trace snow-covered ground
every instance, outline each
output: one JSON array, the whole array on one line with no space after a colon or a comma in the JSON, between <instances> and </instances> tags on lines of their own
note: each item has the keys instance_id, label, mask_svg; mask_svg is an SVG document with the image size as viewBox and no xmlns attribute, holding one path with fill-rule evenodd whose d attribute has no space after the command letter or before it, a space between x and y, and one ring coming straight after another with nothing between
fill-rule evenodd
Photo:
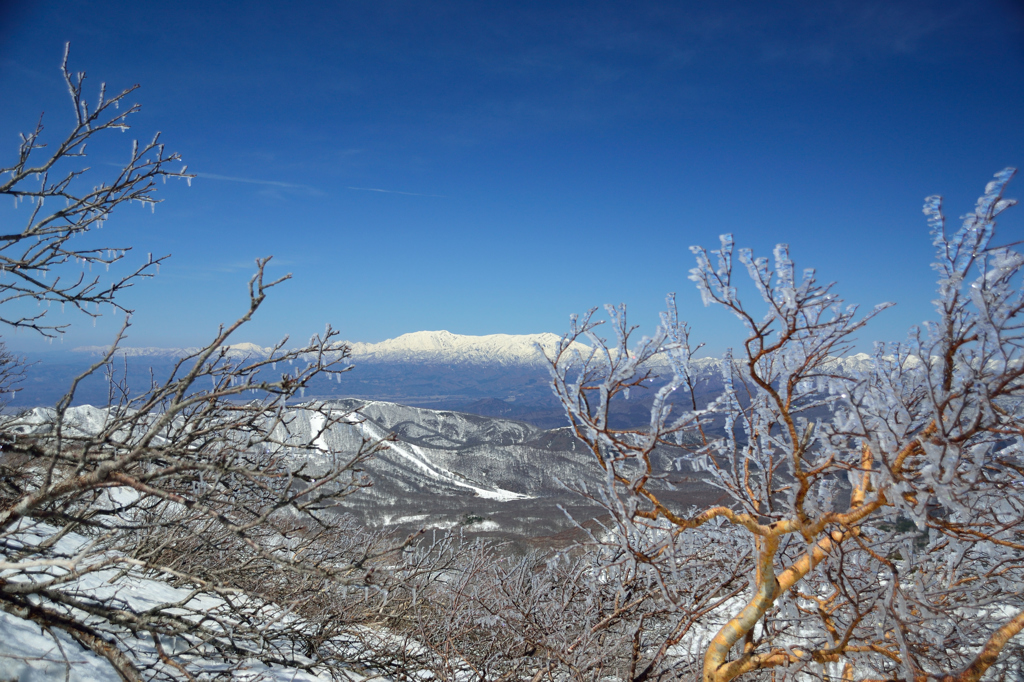
<instances>
[{"instance_id":1,"label":"snow-covered ground","mask_svg":"<svg viewBox=\"0 0 1024 682\"><path fill-rule=\"evenodd\" d=\"M118 674L106 659L82 647L61 631L54 629L45 631L35 623L0 611L0 679L24 682L49 682L53 680L67 680L71 682L111 682L119 679ZM280 666L271 667L254 660L244 662L239 666L228 666L221 662L194 657L190 661L199 669L194 671L213 675L230 670L232 679L247 682L324 682L337 680L325 672L315 675L299 669ZM173 589L159 582L136 579L131 600L134 606L157 603L160 594ZM143 660L155 660L155 653L151 641L131 638L131 650ZM366 679L352 671L344 671L352 682Z\"/></svg>"},{"instance_id":2,"label":"snow-covered ground","mask_svg":"<svg viewBox=\"0 0 1024 682\"><path fill-rule=\"evenodd\" d=\"M120 678L106 659L83 647L58 628L44 629L32 621L0 610L0 679L27 682L66 680L73 682L109 682ZM195 594L189 589L174 587L154 576L143 576L134 571L123 573L120 567L86 573L60 587L64 591L89 595L90 599L105 601L136 613L166 604L181 604L172 610L180 614L188 613L222 615L230 613L221 597L210 594ZM271 667L254 659L231 664L198 650L194 653L181 653L181 660L188 663L192 672L213 676L227 674L233 679L249 682L303 682L337 680L325 672L311 673L292 667L276 665ZM78 617L117 637L139 665L158 665L158 656L151 639L135 637L126 631L119 631L79 612ZM55 555L74 558L90 543L89 539L75 533L69 533L60 539L52 550ZM56 529L36 524L22 536L27 541L40 541ZM256 605L257 612L266 611L268 622L278 619L295 620L272 605ZM9 568L0 572L0 579L15 581L31 579L24 572ZM43 574L35 574L36 579L48 575L66 575L65 567L53 567ZM162 646L180 646L179 652L186 651L188 644L183 641L169 643L165 639ZM365 679L353 671L341 671L352 682ZM89 563L102 561L101 555L90 558ZM293 652L298 661L304 657Z\"/></svg>"}]
</instances>

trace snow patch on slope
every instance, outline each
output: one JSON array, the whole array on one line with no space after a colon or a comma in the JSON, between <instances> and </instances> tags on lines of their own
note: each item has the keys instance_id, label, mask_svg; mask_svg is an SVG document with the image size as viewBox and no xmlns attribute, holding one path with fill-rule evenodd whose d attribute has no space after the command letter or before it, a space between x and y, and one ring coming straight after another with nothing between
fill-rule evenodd
<instances>
[{"instance_id":1,"label":"snow patch on slope","mask_svg":"<svg viewBox=\"0 0 1024 682\"><path fill-rule=\"evenodd\" d=\"M478 487L462 480L451 472L432 463L421 448L413 444L392 441L389 445L389 451L402 457L411 463L424 473L434 479L459 487L471 490L481 497L498 501L506 501L530 499L529 496L498 488L488 489ZM386 431L369 420L364 420L354 424L366 438L377 440L383 439L388 435Z\"/></svg>"}]
</instances>

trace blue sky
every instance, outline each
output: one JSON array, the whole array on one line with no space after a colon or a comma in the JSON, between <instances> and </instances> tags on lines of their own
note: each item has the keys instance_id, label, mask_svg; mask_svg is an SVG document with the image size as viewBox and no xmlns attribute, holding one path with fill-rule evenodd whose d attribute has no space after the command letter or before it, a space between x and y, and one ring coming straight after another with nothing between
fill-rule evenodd
<instances>
[{"instance_id":1,"label":"blue sky","mask_svg":"<svg viewBox=\"0 0 1024 682\"><path fill-rule=\"evenodd\" d=\"M713 353L738 342L740 329L732 317L703 307L688 277L691 244L714 246L724 231L762 255L786 241L799 267L815 267L849 303L898 302L861 335L861 341L902 339L908 327L928 318L934 286L922 199L943 193L951 218L966 212L995 171L1024 163L1024 11L1019 2L466 2L105 2L0 2L0 166L14 157L18 132L29 129L43 110L53 140L67 127L70 111L58 69L64 42L71 41L71 67L114 89L141 83L133 137L148 138L156 129L199 177L191 185L168 183L157 211L126 209L103 230L110 244L136 247L129 260L173 253L158 277L139 285L123 300L137 310L128 345L199 344L242 310L253 258L274 254L274 273L293 272L239 339L268 345L286 333L301 341L330 322L350 340L375 341L426 328L466 334L564 332L569 315L605 303L626 302L633 321L650 331L669 291L678 291L682 314ZM97 324L70 314L65 347L108 342L120 322L108 315ZM97 147L92 162L98 176L128 152L128 136ZM1006 241L1024 239L1024 209L1014 209L1001 222ZM9 345L25 351L43 347L34 336L3 334ZM1010 196L1024 194L1022 178L1011 185Z\"/></svg>"}]
</instances>

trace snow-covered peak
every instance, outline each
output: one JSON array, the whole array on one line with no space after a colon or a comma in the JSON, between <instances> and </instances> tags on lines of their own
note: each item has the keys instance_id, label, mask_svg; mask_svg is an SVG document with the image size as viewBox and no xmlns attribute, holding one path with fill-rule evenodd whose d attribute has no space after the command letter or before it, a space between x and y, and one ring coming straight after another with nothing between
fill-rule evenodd
<instances>
[{"instance_id":1,"label":"snow-covered peak","mask_svg":"<svg viewBox=\"0 0 1024 682\"><path fill-rule=\"evenodd\" d=\"M229 352L250 354L255 355L268 355L273 349L268 347L264 348L252 343L246 342L235 344L228 345Z\"/></svg>"},{"instance_id":2,"label":"snow-covered peak","mask_svg":"<svg viewBox=\"0 0 1024 682\"><path fill-rule=\"evenodd\" d=\"M551 333L520 335L498 334L481 336L461 335L442 330L413 332L378 343L350 343L353 361L388 362L473 363L522 364L538 364L545 358L538 346L549 352L555 348L560 337ZM585 346L578 344L581 350L586 350Z\"/></svg>"}]
</instances>

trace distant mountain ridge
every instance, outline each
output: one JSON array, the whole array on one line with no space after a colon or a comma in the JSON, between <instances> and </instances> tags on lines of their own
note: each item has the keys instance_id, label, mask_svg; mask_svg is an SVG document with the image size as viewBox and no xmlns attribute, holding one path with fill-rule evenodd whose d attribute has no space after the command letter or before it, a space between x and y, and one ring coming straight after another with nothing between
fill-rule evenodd
<instances>
[{"instance_id":1,"label":"distant mountain ridge","mask_svg":"<svg viewBox=\"0 0 1024 682\"><path fill-rule=\"evenodd\" d=\"M350 343L353 360L368 362L416 362L449 363L458 362L521 365L543 364L545 360L542 350L551 353L556 347L561 337L552 333L521 335L497 334L478 336L454 334L444 330L412 332L378 343ZM581 352L588 352L589 348L581 344L575 344Z\"/></svg>"},{"instance_id":2,"label":"distant mountain ridge","mask_svg":"<svg viewBox=\"0 0 1024 682\"><path fill-rule=\"evenodd\" d=\"M455 334L443 330L413 332L377 343L347 342L354 362L457 364L544 365L544 351L552 352L561 338L557 334L549 333L520 335L496 334L479 336ZM159 358L170 359L191 355L200 351L199 347L171 348L147 347L122 347L117 350L117 356ZM268 357L273 349L250 343L241 343L228 346L230 357ZM108 352L109 346L84 346L75 348L72 352L96 356ZM578 343L574 346L582 352L589 352L589 346Z\"/></svg>"},{"instance_id":3,"label":"distant mountain ridge","mask_svg":"<svg viewBox=\"0 0 1024 682\"><path fill-rule=\"evenodd\" d=\"M443 331L419 331L377 343L349 343L354 370L337 377L316 377L303 392L306 399L335 400L349 398L388 402L438 410L450 410L523 421L545 430L566 425L565 410L552 391L549 371L543 352L552 352L561 338L551 333L519 335L499 334L480 336L461 335ZM53 405L63 396L72 379L107 351L109 347L91 346L37 358L28 368L19 392L7 398L10 408ZM159 380L169 375L178 359L199 353L199 348L124 347L117 350L118 361L109 370L130 382L133 396L148 390L151 375ZM622 425L637 426L649 423L649 407L657 384L650 384L613 407ZM721 358L701 358L693 360L699 402L713 399L723 389ZM109 387L105 372L98 372L79 384L73 404L107 404ZM870 368L874 358L864 353L829 360L828 370L851 376ZM273 349L250 343L228 345L226 354L237 361L266 359ZM663 380L672 372L664 361L652 363L651 370ZM590 347L578 342L573 347L586 356ZM290 370L281 366L266 369L267 375Z\"/></svg>"},{"instance_id":4,"label":"distant mountain ridge","mask_svg":"<svg viewBox=\"0 0 1024 682\"><path fill-rule=\"evenodd\" d=\"M344 342L350 349L352 361L357 364L363 363L400 364L482 364L506 366L544 366L546 353L553 352L561 337L552 333L517 335L510 334L462 335L441 330L411 332L378 343ZM201 348L121 347L116 355L130 357L172 359L197 353ZM830 369L844 374L868 369L873 360L866 352L853 355L831 359ZM261 358L269 356L273 349L250 343L240 343L227 346L229 356ZM698 373L719 371L721 365L720 358L701 358L694 361ZM108 346L84 346L76 348L71 352L94 356L107 352ZM590 352L590 347L578 342L573 344L574 349L585 354Z\"/></svg>"}]
</instances>

